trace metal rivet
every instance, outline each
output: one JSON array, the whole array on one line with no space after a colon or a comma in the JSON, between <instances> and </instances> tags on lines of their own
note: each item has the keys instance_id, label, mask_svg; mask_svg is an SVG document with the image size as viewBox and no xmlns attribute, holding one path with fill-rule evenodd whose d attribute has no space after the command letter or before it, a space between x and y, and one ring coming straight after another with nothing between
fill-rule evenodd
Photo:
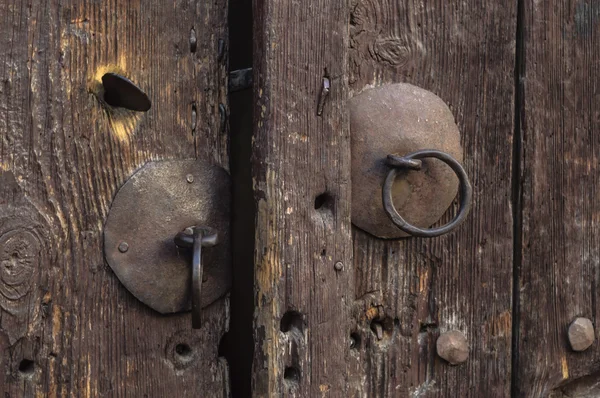
<instances>
[{"instance_id":1,"label":"metal rivet","mask_svg":"<svg viewBox=\"0 0 600 398\"><path fill-rule=\"evenodd\" d=\"M126 242L121 242L118 247L118 250L122 253L124 253L128 251L129 247L128 243Z\"/></svg>"},{"instance_id":2,"label":"metal rivet","mask_svg":"<svg viewBox=\"0 0 600 398\"><path fill-rule=\"evenodd\" d=\"M587 318L580 317L574 320L569 327L568 331L568 335L569 341L571 346L574 351L583 351L589 348L593 344L595 337L594 327L591 321Z\"/></svg>"},{"instance_id":3,"label":"metal rivet","mask_svg":"<svg viewBox=\"0 0 600 398\"><path fill-rule=\"evenodd\" d=\"M441 334L436 343L437 354L452 365L456 365L463 362L467 359L469 352L469 348L466 337L459 331L450 331Z\"/></svg>"},{"instance_id":4,"label":"metal rivet","mask_svg":"<svg viewBox=\"0 0 600 398\"><path fill-rule=\"evenodd\" d=\"M186 181L189 183L193 183L194 179L194 176L192 174L188 174L186 177Z\"/></svg>"},{"instance_id":5,"label":"metal rivet","mask_svg":"<svg viewBox=\"0 0 600 398\"><path fill-rule=\"evenodd\" d=\"M337 271L342 271L344 268L344 264L341 262L336 262L334 265L334 269Z\"/></svg>"}]
</instances>

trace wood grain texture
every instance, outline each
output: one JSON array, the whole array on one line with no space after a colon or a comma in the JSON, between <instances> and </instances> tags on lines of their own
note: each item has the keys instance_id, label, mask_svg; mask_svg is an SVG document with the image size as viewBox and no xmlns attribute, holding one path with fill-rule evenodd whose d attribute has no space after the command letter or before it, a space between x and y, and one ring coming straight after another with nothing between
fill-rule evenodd
<instances>
[{"instance_id":1,"label":"wood grain texture","mask_svg":"<svg viewBox=\"0 0 600 398\"><path fill-rule=\"evenodd\" d=\"M598 395L579 394L578 378L590 385L597 383L600 366L600 353L597 342L584 353L571 352L567 337L568 326L578 316L590 318L598 331L600 267L600 231L597 226L600 219L600 205L596 198L600 193L598 160L600 108L598 45L600 38L600 6L598 2L582 0L565 0L555 5L544 2L524 1L525 53L523 116L523 215L522 262L519 279L520 305L518 320L517 397L543 397L558 388L570 397Z\"/></svg>"},{"instance_id":2,"label":"wood grain texture","mask_svg":"<svg viewBox=\"0 0 600 398\"><path fill-rule=\"evenodd\" d=\"M514 79L517 2L459 1L353 0L350 18L350 88L352 96L370 87L397 82L407 82L429 90L441 97L450 107L457 120L464 150L464 164L474 188L473 207L467 220L457 231L436 239L410 238L398 241L380 240L354 228L355 305L353 310L355 345L348 368L351 397L504 397L510 395L511 353L511 304L513 231L511 204L511 170L514 121ZM435 343L440 331L459 330L465 334L470 346L470 354L466 363L452 367L436 356ZM456 206L440 222L448 222Z\"/></svg>"},{"instance_id":3,"label":"wood grain texture","mask_svg":"<svg viewBox=\"0 0 600 398\"><path fill-rule=\"evenodd\" d=\"M255 200L257 205L255 261L255 348L253 375L253 392L256 397L294 396L299 397L347 397L345 368L349 353L349 312L353 292L350 210L350 140L346 108L348 67L347 2L337 0L318 0L302 1L254 0L254 18L255 118L253 175ZM322 116L316 115L323 79L326 74L331 79L331 90L324 104ZM336 272L333 265L341 261L345 266L344 271Z\"/></svg>"},{"instance_id":4,"label":"wood grain texture","mask_svg":"<svg viewBox=\"0 0 600 398\"><path fill-rule=\"evenodd\" d=\"M228 327L228 300L222 299L204 311L205 328L193 332L189 314L162 316L137 301L120 283L104 261L102 247L102 227L115 191L133 172L149 160L204 157L227 167L227 130L220 125L219 103L226 104L226 56L218 60L218 39L227 40L227 1L202 2L184 1L167 3L157 1L106 2L72 1L1 2L0 7L0 353L0 391L5 397L58 396L198 396L228 396L228 365L217 356L220 337ZM102 105L100 78L107 71L121 72L149 93L153 105L149 113L135 113Z\"/></svg>"}]
</instances>

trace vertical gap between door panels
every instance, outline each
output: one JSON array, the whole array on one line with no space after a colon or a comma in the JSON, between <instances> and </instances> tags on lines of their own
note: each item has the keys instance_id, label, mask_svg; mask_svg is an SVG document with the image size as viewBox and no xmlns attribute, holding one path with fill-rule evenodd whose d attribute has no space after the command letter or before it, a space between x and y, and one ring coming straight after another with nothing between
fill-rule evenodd
<instances>
[{"instance_id":1,"label":"vertical gap between door panels","mask_svg":"<svg viewBox=\"0 0 600 398\"><path fill-rule=\"evenodd\" d=\"M511 397L517 397L519 393L518 380L520 313L520 276L522 260L522 230L523 226L522 215L522 178L523 142L522 123L524 116L525 41L525 35L524 0L517 0L517 9L516 46L514 78L515 85L514 100L514 127L512 161L512 188L513 244L513 282L512 315L511 376Z\"/></svg>"},{"instance_id":2,"label":"vertical gap between door panels","mask_svg":"<svg viewBox=\"0 0 600 398\"><path fill-rule=\"evenodd\" d=\"M233 278L230 296L231 304L229 332L223 337L219 350L221 355L225 357L229 365L232 398L251 396L251 373L254 343L252 326L254 307L254 232L255 214L251 172L251 144L253 125L252 88L229 93L230 159L230 169L232 180L232 222ZM229 0L229 43L227 53L230 71L252 67L252 0Z\"/></svg>"}]
</instances>

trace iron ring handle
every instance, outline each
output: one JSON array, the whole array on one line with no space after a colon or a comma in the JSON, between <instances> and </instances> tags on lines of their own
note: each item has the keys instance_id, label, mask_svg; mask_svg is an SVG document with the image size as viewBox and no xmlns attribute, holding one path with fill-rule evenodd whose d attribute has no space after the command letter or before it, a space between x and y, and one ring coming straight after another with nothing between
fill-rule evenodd
<instances>
[{"instance_id":1,"label":"iron ring handle","mask_svg":"<svg viewBox=\"0 0 600 398\"><path fill-rule=\"evenodd\" d=\"M420 150L404 156L388 155L387 163L391 168L386 177L382 192L383 206L387 214L393 223L403 231L413 236L422 237L435 237L448 233L462 223L465 219L472 205L472 188L467 175L464 169L459 162L447 153L436 150ZM398 170L404 168L404 169L421 170L422 158L436 158L447 164L455 173L459 179L460 185L459 193L460 195L460 203L459 210L453 220L447 224L437 228L429 229L422 229L408 223L398 212L393 204L392 189Z\"/></svg>"},{"instance_id":2,"label":"iron ring handle","mask_svg":"<svg viewBox=\"0 0 600 398\"><path fill-rule=\"evenodd\" d=\"M175 244L180 247L189 248L193 248L192 267L192 328L197 329L201 328L202 324L201 319L201 295L203 279L202 247L210 247L218 244L218 236L217 232L209 228L201 227L189 227L175 236Z\"/></svg>"}]
</instances>

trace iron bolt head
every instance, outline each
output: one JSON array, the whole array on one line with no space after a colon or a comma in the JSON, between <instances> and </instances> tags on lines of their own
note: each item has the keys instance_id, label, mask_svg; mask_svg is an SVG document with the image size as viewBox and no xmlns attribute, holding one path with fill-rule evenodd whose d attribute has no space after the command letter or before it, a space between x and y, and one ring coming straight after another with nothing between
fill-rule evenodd
<instances>
[{"instance_id":1,"label":"iron bolt head","mask_svg":"<svg viewBox=\"0 0 600 398\"><path fill-rule=\"evenodd\" d=\"M336 262L334 265L334 269L337 271L342 271L344 268L344 264L341 262Z\"/></svg>"},{"instance_id":2,"label":"iron bolt head","mask_svg":"<svg viewBox=\"0 0 600 398\"><path fill-rule=\"evenodd\" d=\"M464 334L459 331L454 330L441 334L436 343L437 354L452 365L456 365L466 361L469 353L469 348L467 340Z\"/></svg>"},{"instance_id":3,"label":"iron bolt head","mask_svg":"<svg viewBox=\"0 0 600 398\"><path fill-rule=\"evenodd\" d=\"M574 351L583 351L589 348L593 344L595 337L594 327L591 321L587 318L579 317L574 320L569 327L568 331L568 335L569 341L571 346Z\"/></svg>"},{"instance_id":4,"label":"iron bolt head","mask_svg":"<svg viewBox=\"0 0 600 398\"><path fill-rule=\"evenodd\" d=\"M121 253L124 253L128 251L129 247L128 243L123 241L119 244L118 249Z\"/></svg>"},{"instance_id":5,"label":"iron bolt head","mask_svg":"<svg viewBox=\"0 0 600 398\"><path fill-rule=\"evenodd\" d=\"M188 174L186 177L186 181L189 183L193 183L194 181L194 176L192 174Z\"/></svg>"}]
</instances>

